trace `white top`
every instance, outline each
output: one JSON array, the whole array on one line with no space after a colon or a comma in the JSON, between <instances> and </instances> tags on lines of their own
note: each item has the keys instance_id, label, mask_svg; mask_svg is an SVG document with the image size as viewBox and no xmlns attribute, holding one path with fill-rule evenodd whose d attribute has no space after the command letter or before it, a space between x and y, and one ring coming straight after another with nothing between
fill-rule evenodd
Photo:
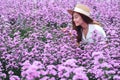
<instances>
[{"instance_id":1,"label":"white top","mask_svg":"<svg viewBox=\"0 0 120 80\"><path fill-rule=\"evenodd\" d=\"M97 33L98 34L103 38L106 39L106 35L105 32L102 27L96 24L89 24L88 27L88 32L86 36L86 39L83 33L82 34L82 42L89 43L93 43L94 41L92 37L92 36L94 33L95 30Z\"/></svg>"}]
</instances>

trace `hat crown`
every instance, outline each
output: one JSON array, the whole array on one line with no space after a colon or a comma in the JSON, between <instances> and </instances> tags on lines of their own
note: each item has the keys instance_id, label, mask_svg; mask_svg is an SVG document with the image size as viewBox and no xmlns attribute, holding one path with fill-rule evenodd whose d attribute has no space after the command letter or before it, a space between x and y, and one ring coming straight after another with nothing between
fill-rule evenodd
<instances>
[{"instance_id":1,"label":"hat crown","mask_svg":"<svg viewBox=\"0 0 120 80\"><path fill-rule=\"evenodd\" d=\"M75 7L79 8L89 13L90 11L89 7L85 5L81 4L77 4Z\"/></svg>"},{"instance_id":2,"label":"hat crown","mask_svg":"<svg viewBox=\"0 0 120 80\"><path fill-rule=\"evenodd\" d=\"M74 8L74 10L68 10L68 11L72 16L74 12L76 12L84 15L90 18L91 18L90 11L89 7L83 4L76 4Z\"/></svg>"}]
</instances>

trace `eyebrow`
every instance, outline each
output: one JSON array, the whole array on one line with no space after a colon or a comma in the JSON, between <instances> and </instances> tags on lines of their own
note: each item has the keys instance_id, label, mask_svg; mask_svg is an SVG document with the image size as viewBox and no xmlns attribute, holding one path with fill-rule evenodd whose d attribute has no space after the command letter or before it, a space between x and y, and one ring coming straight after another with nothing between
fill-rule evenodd
<instances>
[{"instance_id":1,"label":"eyebrow","mask_svg":"<svg viewBox=\"0 0 120 80\"><path fill-rule=\"evenodd\" d=\"M73 17L79 16L77 15L73 15Z\"/></svg>"}]
</instances>

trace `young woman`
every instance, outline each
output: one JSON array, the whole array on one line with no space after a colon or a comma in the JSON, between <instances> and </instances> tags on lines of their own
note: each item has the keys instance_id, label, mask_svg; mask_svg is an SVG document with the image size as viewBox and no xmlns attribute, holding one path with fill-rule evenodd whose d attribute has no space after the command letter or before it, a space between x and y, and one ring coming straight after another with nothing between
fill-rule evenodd
<instances>
[{"instance_id":1,"label":"young woman","mask_svg":"<svg viewBox=\"0 0 120 80\"><path fill-rule=\"evenodd\" d=\"M98 34L103 38L104 38L105 40L106 36L105 32L99 23L93 20L90 16L90 11L89 7L88 7L85 5L81 4L77 4L74 9L75 10L68 10L68 12L72 15L72 19L73 29L77 31L77 35L76 39L77 37L77 42L80 43L81 41L86 43L90 43L94 42L94 40L92 36L94 31L96 30L97 34Z\"/></svg>"}]
</instances>

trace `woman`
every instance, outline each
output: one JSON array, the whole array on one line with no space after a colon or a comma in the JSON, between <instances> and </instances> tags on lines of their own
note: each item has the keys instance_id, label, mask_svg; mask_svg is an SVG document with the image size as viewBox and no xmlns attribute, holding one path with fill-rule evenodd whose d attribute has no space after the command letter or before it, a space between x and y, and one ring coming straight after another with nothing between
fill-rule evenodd
<instances>
[{"instance_id":1,"label":"woman","mask_svg":"<svg viewBox=\"0 0 120 80\"><path fill-rule=\"evenodd\" d=\"M106 37L105 31L103 29L98 22L94 21L90 16L90 9L85 5L81 4L77 4L74 9L75 10L68 10L68 12L72 15L72 19L73 29L77 31L77 35L76 39L77 37L77 42L80 43L81 41L85 43L90 43L95 42L92 36L95 30L96 30L96 31L100 36L101 34L101 37L105 39Z\"/></svg>"}]
</instances>

